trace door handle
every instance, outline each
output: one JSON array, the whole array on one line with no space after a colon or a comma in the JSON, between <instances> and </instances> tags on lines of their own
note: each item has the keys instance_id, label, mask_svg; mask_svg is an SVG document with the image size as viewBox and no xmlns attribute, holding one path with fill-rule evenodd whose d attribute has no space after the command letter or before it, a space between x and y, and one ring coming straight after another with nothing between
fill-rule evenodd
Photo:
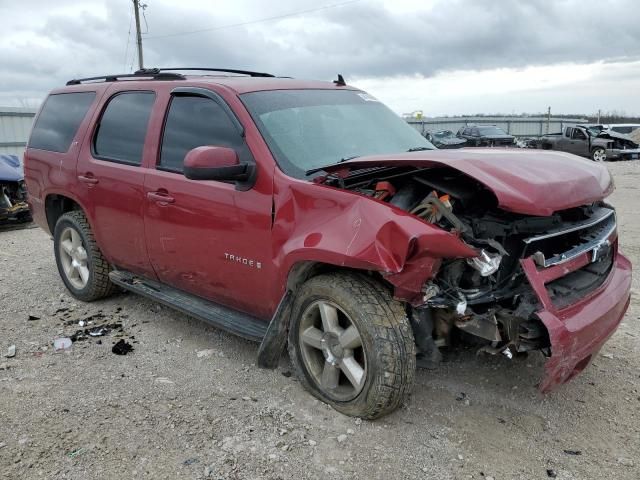
<instances>
[{"instance_id":1,"label":"door handle","mask_svg":"<svg viewBox=\"0 0 640 480\"><path fill-rule=\"evenodd\" d=\"M167 192L159 191L153 192L147 192L147 198L160 204L163 205L171 204L175 202L175 200L173 197L169 196Z\"/></svg>"},{"instance_id":2,"label":"door handle","mask_svg":"<svg viewBox=\"0 0 640 480\"><path fill-rule=\"evenodd\" d=\"M84 183L91 185L95 185L95 184L99 183L99 180L92 175L94 174L88 173L85 175L78 175L78 180Z\"/></svg>"}]
</instances>

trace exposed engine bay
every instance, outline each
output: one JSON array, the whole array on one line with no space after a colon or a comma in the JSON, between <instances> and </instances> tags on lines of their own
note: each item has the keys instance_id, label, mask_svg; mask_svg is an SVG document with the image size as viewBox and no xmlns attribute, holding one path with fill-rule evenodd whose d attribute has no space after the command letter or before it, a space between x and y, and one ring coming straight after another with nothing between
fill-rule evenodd
<instances>
[{"instance_id":1,"label":"exposed engine bay","mask_svg":"<svg viewBox=\"0 0 640 480\"><path fill-rule=\"evenodd\" d=\"M23 181L15 182L6 182L0 181L0 223L19 223L31 221L31 215L27 201L27 192Z\"/></svg>"},{"instance_id":2,"label":"exposed engine bay","mask_svg":"<svg viewBox=\"0 0 640 480\"><path fill-rule=\"evenodd\" d=\"M476 345L479 350L493 354L501 353L508 357L533 350L541 350L547 357L551 355L548 331L536 314L542 307L523 269L522 260L530 258L540 270L563 264L589 251L591 256L589 264L545 284L554 307L559 310L577 302L603 283L613 265L616 221L614 209L602 201L541 216L517 214L500 209L495 195L478 181L450 167L422 168L403 166L377 166L333 173L319 180L325 184L355 192L385 202L456 235L478 253L475 258L453 258L444 260L437 273L424 284L422 305L408 306L419 352L424 362L438 363L441 355L439 349L459 342Z\"/></svg>"}]
</instances>

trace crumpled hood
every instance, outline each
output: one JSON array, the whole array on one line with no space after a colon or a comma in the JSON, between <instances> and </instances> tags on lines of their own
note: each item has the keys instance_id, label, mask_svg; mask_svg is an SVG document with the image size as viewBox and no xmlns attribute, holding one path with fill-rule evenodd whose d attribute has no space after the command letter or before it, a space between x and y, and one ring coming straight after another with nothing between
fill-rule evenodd
<instances>
[{"instance_id":1,"label":"crumpled hood","mask_svg":"<svg viewBox=\"0 0 640 480\"><path fill-rule=\"evenodd\" d=\"M0 181L11 181L9 182L19 181L23 179L23 175L20 169L20 163L17 156L11 155L0 155Z\"/></svg>"},{"instance_id":2,"label":"crumpled hood","mask_svg":"<svg viewBox=\"0 0 640 480\"><path fill-rule=\"evenodd\" d=\"M624 141L626 143L630 143L633 148L638 148L639 146L630 136L613 131L608 130L604 130L600 132L596 138L605 139L612 139L610 140L616 139Z\"/></svg>"},{"instance_id":3,"label":"crumpled hood","mask_svg":"<svg viewBox=\"0 0 640 480\"><path fill-rule=\"evenodd\" d=\"M605 198L613 191L614 187L608 170L602 165L572 154L562 152L527 149L481 148L464 148L453 150L436 150L362 157L323 169L329 173L350 168L363 168L384 165L406 165L422 168L449 167L459 171L478 181L494 193L501 209L517 213L540 216L548 216L558 211L591 203Z\"/></svg>"}]
</instances>

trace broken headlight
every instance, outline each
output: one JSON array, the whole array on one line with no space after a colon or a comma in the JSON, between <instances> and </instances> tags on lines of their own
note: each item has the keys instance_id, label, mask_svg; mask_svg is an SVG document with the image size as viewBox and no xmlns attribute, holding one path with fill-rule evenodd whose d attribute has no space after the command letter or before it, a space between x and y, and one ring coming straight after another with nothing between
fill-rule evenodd
<instances>
[{"instance_id":1,"label":"broken headlight","mask_svg":"<svg viewBox=\"0 0 640 480\"><path fill-rule=\"evenodd\" d=\"M469 265L479 272L481 276L486 277L491 275L498 270L502 259L502 255L497 253L490 253L483 249L482 249L477 257L469 258L466 260Z\"/></svg>"}]
</instances>

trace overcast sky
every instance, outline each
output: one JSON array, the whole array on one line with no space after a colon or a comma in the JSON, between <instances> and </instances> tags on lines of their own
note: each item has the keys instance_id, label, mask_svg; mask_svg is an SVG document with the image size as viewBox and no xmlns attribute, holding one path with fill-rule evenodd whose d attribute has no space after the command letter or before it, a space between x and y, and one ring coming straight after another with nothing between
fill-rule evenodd
<instances>
[{"instance_id":1,"label":"overcast sky","mask_svg":"<svg viewBox=\"0 0 640 480\"><path fill-rule=\"evenodd\" d=\"M361 0L357 1L331 0L143 0L147 5L143 21L145 66L211 66L258 70L285 76L330 80L341 72L349 83L369 91L399 113L421 110L428 116L450 114L544 112L549 105L554 113L593 113L599 109L640 115L640 28L638 0L605 1L565 0L441 0ZM131 0L0 0L0 105L37 105L47 92L73 77L129 72L137 68Z\"/></svg>"}]
</instances>

